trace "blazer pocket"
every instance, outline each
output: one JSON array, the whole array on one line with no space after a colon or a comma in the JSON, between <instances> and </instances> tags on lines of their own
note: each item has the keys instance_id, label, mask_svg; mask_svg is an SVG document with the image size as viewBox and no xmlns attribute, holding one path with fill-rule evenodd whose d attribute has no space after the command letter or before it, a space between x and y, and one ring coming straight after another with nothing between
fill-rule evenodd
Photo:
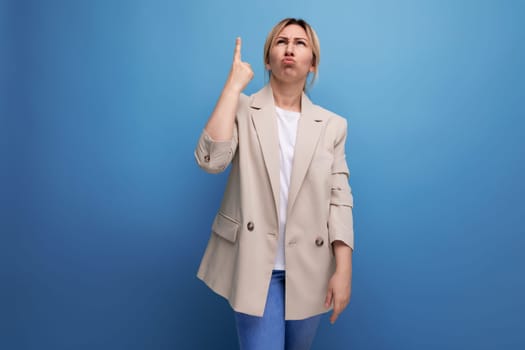
<instances>
[{"instance_id":1,"label":"blazer pocket","mask_svg":"<svg viewBox=\"0 0 525 350\"><path fill-rule=\"evenodd\" d=\"M236 241L238 232L240 224L235 220L220 212L216 216L212 225L212 232L225 239L233 243L237 242Z\"/></svg>"}]
</instances>

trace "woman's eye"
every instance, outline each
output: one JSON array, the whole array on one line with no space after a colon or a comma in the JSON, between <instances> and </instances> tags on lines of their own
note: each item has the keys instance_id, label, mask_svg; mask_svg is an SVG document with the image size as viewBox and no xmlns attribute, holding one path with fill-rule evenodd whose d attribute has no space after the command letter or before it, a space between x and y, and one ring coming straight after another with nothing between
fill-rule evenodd
<instances>
[{"instance_id":1,"label":"woman's eye","mask_svg":"<svg viewBox=\"0 0 525 350\"><path fill-rule=\"evenodd\" d=\"M306 46L306 43L303 41L298 41L297 44L299 45Z\"/></svg>"}]
</instances>

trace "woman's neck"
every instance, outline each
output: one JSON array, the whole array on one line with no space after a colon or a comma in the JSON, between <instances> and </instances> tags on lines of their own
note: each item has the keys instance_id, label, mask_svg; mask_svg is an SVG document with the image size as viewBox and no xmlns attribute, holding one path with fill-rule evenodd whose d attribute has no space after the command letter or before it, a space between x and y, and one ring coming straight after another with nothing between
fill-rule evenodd
<instances>
[{"instance_id":1,"label":"woman's neck","mask_svg":"<svg viewBox=\"0 0 525 350\"><path fill-rule=\"evenodd\" d=\"M276 106L286 110L301 112L301 101L303 90L304 83L297 84L283 83L278 81L272 77L270 79L270 85L272 89L273 93L274 101Z\"/></svg>"}]
</instances>

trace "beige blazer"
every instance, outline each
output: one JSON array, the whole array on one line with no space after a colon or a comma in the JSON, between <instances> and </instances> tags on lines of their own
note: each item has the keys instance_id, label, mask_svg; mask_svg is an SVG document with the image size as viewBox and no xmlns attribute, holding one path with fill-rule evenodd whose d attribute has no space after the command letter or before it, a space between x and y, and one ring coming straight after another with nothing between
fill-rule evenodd
<instances>
[{"instance_id":1,"label":"beige blazer","mask_svg":"<svg viewBox=\"0 0 525 350\"><path fill-rule=\"evenodd\" d=\"M280 171L279 144L275 106L270 85L251 96L240 95L232 141L214 142L204 130L199 139L195 152L197 162L206 172L215 173L223 171L231 163L231 169L222 202L211 228L211 235L197 274L211 289L228 300L234 310L251 315L263 316L269 284L275 261L279 230L279 188ZM324 306L328 282L335 268L335 260L331 244L335 240L341 240L353 248L354 235L352 213L353 199L348 180L349 172L345 158L345 143L347 132L347 124L345 119L312 103L303 93L289 192L285 238L285 263L286 267L285 294L285 316L287 320L302 319L328 311Z\"/></svg>"}]
</instances>

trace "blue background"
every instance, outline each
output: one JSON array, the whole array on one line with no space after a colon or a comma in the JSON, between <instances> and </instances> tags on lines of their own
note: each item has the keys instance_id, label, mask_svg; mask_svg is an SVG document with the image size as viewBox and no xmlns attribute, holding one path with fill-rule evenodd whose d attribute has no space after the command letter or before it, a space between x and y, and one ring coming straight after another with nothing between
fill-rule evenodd
<instances>
[{"instance_id":1,"label":"blue background","mask_svg":"<svg viewBox=\"0 0 525 350\"><path fill-rule=\"evenodd\" d=\"M313 101L346 117L350 123L347 151L355 200L356 241L352 303L333 327L324 316L314 349L525 349L524 199L525 53L525 2L508 0L416 1L271 1L11 1L0 2L0 88L1 220L0 349L234 349L237 345L233 317L226 302L210 291L194 276L209 236L209 228L221 198L227 174L215 176L202 172L194 163L193 148L221 90L231 63L235 37L243 36L242 59L252 64L256 76L245 92L253 93L265 84L261 50L268 30L283 16L305 17L318 31L322 49L319 81L310 93Z\"/></svg>"}]
</instances>

